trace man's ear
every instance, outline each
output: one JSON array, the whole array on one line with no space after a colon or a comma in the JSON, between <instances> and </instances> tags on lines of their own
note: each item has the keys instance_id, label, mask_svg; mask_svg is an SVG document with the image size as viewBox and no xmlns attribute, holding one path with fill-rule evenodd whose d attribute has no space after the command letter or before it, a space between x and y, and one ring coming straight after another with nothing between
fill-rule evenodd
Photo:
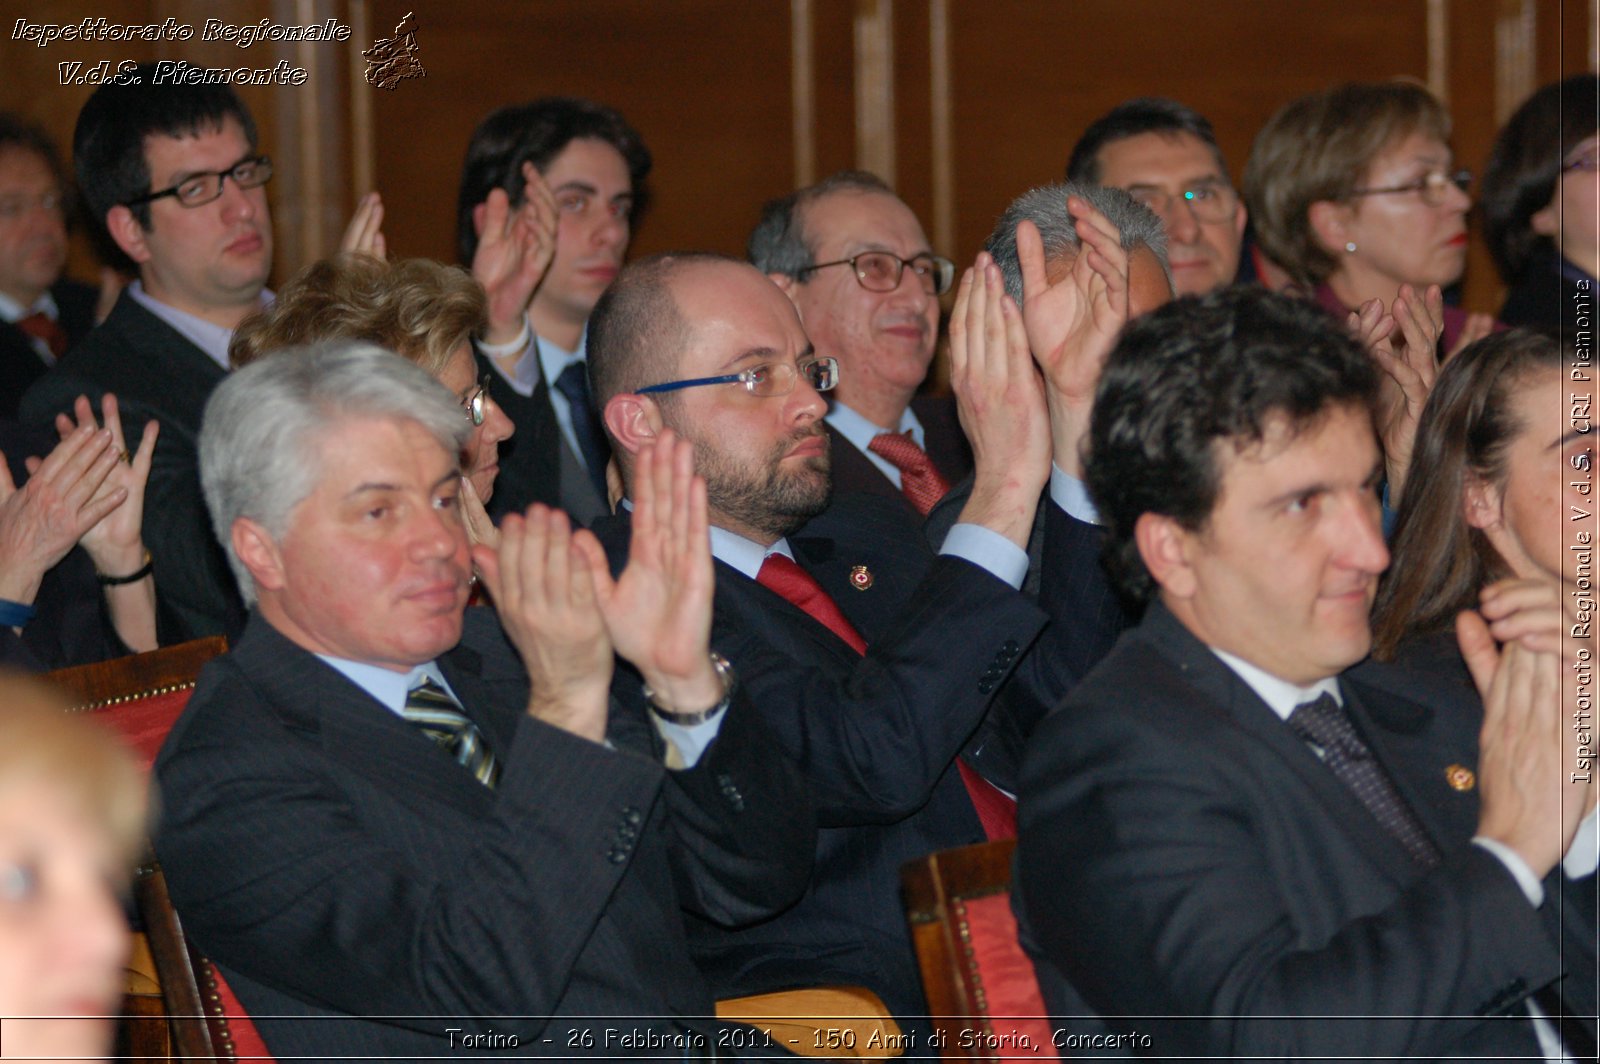
<instances>
[{"instance_id":1,"label":"man's ear","mask_svg":"<svg viewBox=\"0 0 1600 1064\"><path fill-rule=\"evenodd\" d=\"M796 299L799 282L794 278L786 274L775 272L769 272L766 276L785 294L796 307L798 312L799 307Z\"/></svg>"},{"instance_id":2,"label":"man's ear","mask_svg":"<svg viewBox=\"0 0 1600 1064\"><path fill-rule=\"evenodd\" d=\"M230 538L234 553L249 572L258 590L277 591L285 587L286 575L281 552L276 542L261 524L247 517L235 518L230 530Z\"/></svg>"},{"instance_id":3,"label":"man's ear","mask_svg":"<svg viewBox=\"0 0 1600 1064\"><path fill-rule=\"evenodd\" d=\"M1242 238L1248 223L1248 211L1242 197L1236 191L1236 212L1235 223L1236 237Z\"/></svg>"},{"instance_id":4,"label":"man's ear","mask_svg":"<svg viewBox=\"0 0 1600 1064\"><path fill-rule=\"evenodd\" d=\"M621 393L611 397L606 403L602 412L605 424L617 446L629 454L636 454L644 445L654 442L664 425L658 405L651 397L634 393Z\"/></svg>"},{"instance_id":5,"label":"man's ear","mask_svg":"<svg viewBox=\"0 0 1600 1064\"><path fill-rule=\"evenodd\" d=\"M109 234L121 250L134 262L141 265L149 261L152 256L148 247L146 231L128 207L119 204L110 208L106 214L105 223Z\"/></svg>"},{"instance_id":6,"label":"man's ear","mask_svg":"<svg viewBox=\"0 0 1600 1064\"><path fill-rule=\"evenodd\" d=\"M471 215L475 234L481 237L487 209L487 202L481 202L473 207Z\"/></svg>"},{"instance_id":7,"label":"man's ear","mask_svg":"<svg viewBox=\"0 0 1600 1064\"><path fill-rule=\"evenodd\" d=\"M1336 256L1345 252L1352 226L1353 212L1348 205L1320 199L1311 205L1308 212L1308 220L1314 236L1320 246L1326 251Z\"/></svg>"},{"instance_id":8,"label":"man's ear","mask_svg":"<svg viewBox=\"0 0 1600 1064\"><path fill-rule=\"evenodd\" d=\"M1137 519L1134 530L1135 543L1145 566L1161 589L1178 598L1189 598L1195 593L1197 585L1195 573L1189 561L1188 546L1194 535L1169 516L1146 511Z\"/></svg>"},{"instance_id":9,"label":"man's ear","mask_svg":"<svg viewBox=\"0 0 1600 1064\"><path fill-rule=\"evenodd\" d=\"M1462 498L1463 518L1468 526L1482 530L1487 530L1501 525L1503 518L1503 496L1499 487L1470 471L1466 476Z\"/></svg>"},{"instance_id":10,"label":"man's ear","mask_svg":"<svg viewBox=\"0 0 1600 1064\"><path fill-rule=\"evenodd\" d=\"M1557 203L1556 197L1552 197L1551 202L1530 217L1530 226L1533 232L1539 235L1554 239L1560 236L1560 209Z\"/></svg>"}]
</instances>

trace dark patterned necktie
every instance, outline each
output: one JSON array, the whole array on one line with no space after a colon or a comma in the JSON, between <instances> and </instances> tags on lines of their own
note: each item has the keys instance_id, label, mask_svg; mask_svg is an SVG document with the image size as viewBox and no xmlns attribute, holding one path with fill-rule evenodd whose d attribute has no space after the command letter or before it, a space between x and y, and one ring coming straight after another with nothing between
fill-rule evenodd
<instances>
[{"instance_id":1,"label":"dark patterned necktie","mask_svg":"<svg viewBox=\"0 0 1600 1064\"><path fill-rule=\"evenodd\" d=\"M818 581L795 562L782 554L774 553L765 557L756 581L782 597L830 630L860 655L868 648L865 640ZM1016 838L1016 803L958 757L956 763L960 776L988 839Z\"/></svg>"},{"instance_id":2,"label":"dark patterned necktie","mask_svg":"<svg viewBox=\"0 0 1600 1064\"><path fill-rule=\"evenodd\" d=\"M408 692L402 716L434 741L485 786L494 788L498 778L498 764L478 728L463 712L451 696L432 680L424 678Z\"/></svg>"},{"instance_id":3,"label":"dark patterned necktie","mask_svg":"<svg viewBox=\"0 0 1600 1064\"><path fill-rule=\"evenodd\" d=\"M1330 694L1324 693L1314 700L1297 706L1288 719L1289 726L1302 740L1321 748L1327 766L1419 864L1429 869L1439 864L1439 855L1420 823L1357 732L1347 713Z\"/></svg>"},{"instance_id":4,"label":"dark patterned necktie","mask_svg":"<svg viewBox=\"0 0 1600 1064\"><path fill-rule=\"evenodd\" d=\"M605 500L608 495L606 483L606 466L610 456L609 446L591 401L585 362L572 362L562 371L555 382L555 388L567 399L573 431L578 443L580 454L600 499Z\"/></svg>"},{"instance_id":5,"label":"dark patterned necktie","mask_svg":"<svg viewBox=\"0 0 1600 1064\"><path fill-rule=\"evenodd\" d=\"M900 471L902 494L921 515L926 516L949 490L949 485L925 451L914 442L909 433L880 433L871 440L868 449L883 458Z\"/></svg>"}]
</instances>

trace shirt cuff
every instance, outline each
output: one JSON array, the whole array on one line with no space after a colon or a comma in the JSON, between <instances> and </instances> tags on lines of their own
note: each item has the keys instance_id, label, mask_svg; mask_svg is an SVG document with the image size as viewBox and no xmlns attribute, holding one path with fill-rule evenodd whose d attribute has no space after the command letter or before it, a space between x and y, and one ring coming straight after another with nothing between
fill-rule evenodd
<instances>
[{"instance_id":1,"label":"shirt cuff","mask_svg":"<svg viewBox=\"0 0 1600 1064\"><path fill-rule=\"evenodd\" d=\"M950 528L939 553L961 558L983 569L1019 591L1027 574L1029 560L1027 552L1003 535L984 526L970 523L959 523Z\"/></svg>"},{"instance_id":2,"label":"shirt cuff","mask_svg":"<svg viewBox=\"0 0 1600 1064\"><path fill-rule=\"evenodd\" d=\"M524 312L521 331L514 340L501 344L490 344L479 338L474 341L479 351L492 361L508 355L526 351L533 339L533 334L530 320L526 312Z\"/></svg>"},{"instance_id":3,"label":"shirt cuff","mask_svg":"<svg viewBox=\"0 0 1600 1064\"><path fill-rule=\"evenodd\" d=\"M1499 841L1480 836L1472 839L1473 844L1485 849L1497 857L1513 876L1530 903L1536 908L1543 904L1545 895L1542 885L1523 859L1512 849Z\"/></svg>"},{"instance_id":4,"label":"shirt cuff","mask_svg":"<svg viewBox=\"0 0 1600 1064\"><path fill-rule=\"evenodd\" d=\"M696 724L687 726L664 719L660 714L652 712L648 715L664 741L677 752L678 758L669 757L667 763L669 768L693 768L717 736L726 714L725 706L716 711L709 719Z\"/></svg>"},{"instance_id":5,"label":"shirt cuff","mask_svg":"<svg viewBox=\"0 0 1600 1064\"><path fill-rule=\"evenodd\" d=\"M1577 833L1562 862L1565 874L1570 878L1576 880L1595 874L1600 861L1600 808L1590 811L1580 825Z\"/></svg>"},{"instance_id":6,"label":"shirt cuff","mask_svg":"<svg viewBox=\"0 0 1600 1064\"><path fill-rule=\"evenodd\" d=\"M1096 525L1100 524L1098 512L1091 499L1083 481L1066 473L1052 462L1050 482L1050 493L1052 501L1070 516L1085 523Z\"/></svg>"}]
</instances>

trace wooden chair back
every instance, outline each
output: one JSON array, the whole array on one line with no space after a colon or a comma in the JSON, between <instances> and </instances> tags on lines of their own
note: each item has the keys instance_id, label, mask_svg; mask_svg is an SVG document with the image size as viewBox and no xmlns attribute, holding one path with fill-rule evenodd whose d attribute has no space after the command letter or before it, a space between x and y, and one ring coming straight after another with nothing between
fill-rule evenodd
<instances>
[{"instance_id":1,"label":"wooden chair back","mask_svg":"<svg viewBox=\"0 0 1600 1064\"><path fill-rule=\"evenodd\" d=\"M154 973L130 969L130 990L119 1048L135 1059L194 1059L232 1061L241 1056L271 1060L253 1024L212 965L187 942L158 864L148 855L135 875L134 894L144 926L143 941L135 944L134 957L149 956ZM47 678L70 694L74 710L118 733L128 742L147 771L192 693L203 665L228 649L223 637L211 637L128 657L51 672ZM159 1009L153 1006L146 991L152 974L159 985ZM165 1031L153 1030L147 1018L164 1014Z\"/></svg>"},{"instance_id":2,"label":"wooden chair back","mask_svg":"<svg viewBox=\"0 0 1600 1064\"><path fill-rule=\"evenodd\" d=\"M1021 947L1010 903L1011 860L1016 840L1004 839L934 853L905 865L901 872L907 915L942 1059L987 1061L1016 1058L1059 1059L1032 963Z\"/></svg>"}]
</instances>

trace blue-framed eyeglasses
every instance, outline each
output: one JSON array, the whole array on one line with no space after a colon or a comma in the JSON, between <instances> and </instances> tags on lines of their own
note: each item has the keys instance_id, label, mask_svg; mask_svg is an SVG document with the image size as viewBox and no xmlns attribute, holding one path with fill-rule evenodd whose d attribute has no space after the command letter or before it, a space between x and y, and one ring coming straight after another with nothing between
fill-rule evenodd
<instances>
[{"instance_id":1,"label":"blue-framed eyeglasses","mask_svg":"<svg viewBox=\"0 0 1600 1064\"><path fill-rule=\"evenodd\" d=\"M796 364L785 362L763 363L731 374L661 383L638 389L635 394L661 393L702 386L740 383L749 394L761 397L786 395L791 392L800 376L804 375L811 388L818 392L825 392L834 388L838 381L838 365L833 357L819 357Z\"/></svg>"}]
</instances>

